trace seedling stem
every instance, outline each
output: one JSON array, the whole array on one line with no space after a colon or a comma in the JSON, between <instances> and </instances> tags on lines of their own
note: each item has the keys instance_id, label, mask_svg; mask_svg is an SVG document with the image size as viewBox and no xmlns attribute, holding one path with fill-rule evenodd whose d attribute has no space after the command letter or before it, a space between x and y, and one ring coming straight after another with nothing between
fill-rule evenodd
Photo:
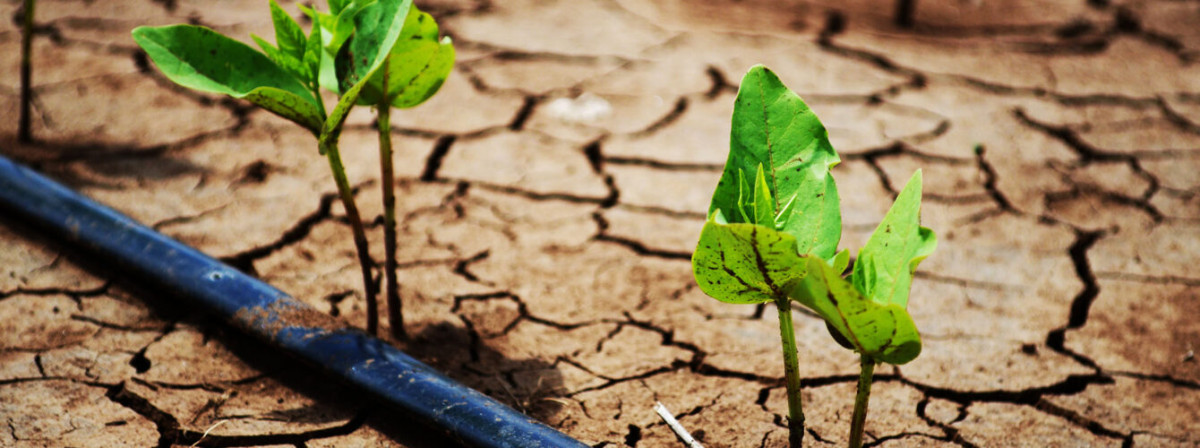
<instances>
[{"instance_id":1,"label":"seedling stem","mask_svg":"<svg viewBox=\"0 0 1200 448\"><path fill-rule=\"evenodd\" d=\"M31 103L32 99L31 82L31 46L33 34L33 24L35 8L35 0L24 0L24 8L21 62L20 72L21 78L21 99L18 136L20 142L28 143L32 141L31 126Z\"/></svg>"},{"instance_id":2,"label":"seedling stem","mask_svg":"<svg viewBox=\"0 0 1200 448\"><path fill-rule=\"evenodd\" d=\"M849 444L849 448L861 448L863 444L863 437L865 429L865 424L868 408L869 398L873 377L873 373L875 362L870 356L861 355L861 370L852 418L851 429Z\"/></svg>"},{"instance_id":3,"label":"seedling stem","mask_svg":"<svg viewBox=\"0 0 1200 448\"><path fill-rule=\"evenodd\" d=\"M792 319L790 299L785 296L776 300L779 316L779 323L785 367L787 397L789 413L788 423L789 431L789 445L794 448L801 448L803 439L805 419L803 414L797 349Z\"/></svg>"},{"instance_id":4,"label":"seedling stem","mask_svg":"<svg viewBox=\"0 0 1200 448\"><path fill-rule=\"evenodd\" d=\"M367 334L376 335L378 326L377 300L375 288L371 273L371 267L373 263L370 257L364 227L356 205L354 195L347 178L336 140L321 138L318 143L326 156L348 219L352 227L353 237L359 262L361 267L367 305Z\"/></svg>"},{"instance_id":5,"label":"seedling stem","mask_svg":"<svg viewBox=\"0 0 1200 448\"><path fill-rule=\"evenodd\" d=\"M387 95L381 95L378 105L378 124L382 185L382 194L384 210L386 299L389 323L393 338L402 340L407 338L403 321L402 306L399 295L399 287L396 270L397 266L396 258L397 242L395 207L394 178L393 158L391 140L390 110L391 106ZM389 70L384 70L382 77L382 91L387 93L389 78ZM387 67L390 61L385 61L383 66Z\"/></svg>"}]
</instances>

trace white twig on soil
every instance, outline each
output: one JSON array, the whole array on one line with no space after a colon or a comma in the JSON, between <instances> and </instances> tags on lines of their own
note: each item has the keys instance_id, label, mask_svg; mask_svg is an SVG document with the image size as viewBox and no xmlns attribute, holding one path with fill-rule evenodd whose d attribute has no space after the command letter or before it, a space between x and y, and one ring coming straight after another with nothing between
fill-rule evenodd
<instances>
[{"instance_id":1,"label":"white twig on soil","mask_svg":"<svg viewBox=\"0 0 1200 448\"><path fill-rule=\"evenodd\" d=\"M689 432L681 425L664 405L660 402L656 402L654 408L656 412L675 433L684 444L689 448L703 448L703 446L693 438Z\"/></svg>"},{"instance_id":2,"label":"white twig on soil","mask_svg":"<svg viewBox=\"0 0 1200 448\"><path fill-rule=\"evenodd\" d=\"M200 438L194 443L189 447L192 448L198 447L201 442L209 435L209 433L221 425L230 421L231 420L220 420L206 429Z\"/></svg>"}]
</instances>

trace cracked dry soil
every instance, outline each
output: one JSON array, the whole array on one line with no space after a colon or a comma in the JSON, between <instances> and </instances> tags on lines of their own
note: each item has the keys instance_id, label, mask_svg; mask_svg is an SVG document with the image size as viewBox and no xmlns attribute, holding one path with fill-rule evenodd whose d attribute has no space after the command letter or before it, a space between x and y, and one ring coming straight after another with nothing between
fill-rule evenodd
<instances>
[{"instance_id":1,"label":"cracked dry soil","mask_svg":"<svg viewBox=\"0 0 1200 448\"><path fill-rule=\"evenodd\" d=\"M400 278L413 341L405 349L458 379L595 446L679 446L650 408L661 400L709 447L784 447L786 410L774 312L716 302L695 289L688 261L724 158L736 81L752 63L765 63L812 104L845 160L837 169L845 213L844 245L857 251L891 202L899 181L919 166L927 172L924 224L940 232L940 246L919 271L910 308L926 340L924 355L905 367L879 369L867 428L869 446L1197 446L1200 442L1200 322L1200 174L1200 3L1192 1L920 1L910 30L894 26L889 2L849 1L836 8L802 1L557 0L545 1L430 0L417 3L437 17L460 50L460 62L438 96L417 109L394 113L401 229ZM35 145L16 144L19 37L16 0L0 3L0 136L4 152L176 238L214 255L355 326L365 318L353 248L326 168L305 131L245 104L176 88L149 65L128 36L134 25L192 22L247 40L250 33L272 35L264 1L41 0L35 49ZM444 442L359 399L156 291L141 290L11 220L3 220L0 239L0 446L439 446ZM819 319L796 313L810 447L845 444L858 360L832 343ZM352 116L342 145L365 217L380 215L376 148L369 110ZM591 123L566 123L546 105L587 92L607 100L613 111Z\"/></svg>"}]
</instances>

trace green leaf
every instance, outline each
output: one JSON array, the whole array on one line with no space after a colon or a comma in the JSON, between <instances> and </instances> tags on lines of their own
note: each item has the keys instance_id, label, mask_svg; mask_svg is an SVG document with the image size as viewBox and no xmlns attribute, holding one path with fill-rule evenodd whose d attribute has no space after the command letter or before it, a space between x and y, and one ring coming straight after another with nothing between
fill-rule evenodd
<instances>
[{"instance_id":1,"label":"green leaf","mask_svg":"<svg viewBox=\"0 0 1200 448\"><path fill-rule=\"evenodd\" d=\"M391 70L392 80L389 84L388 97L393 106L399 108L410 108L421 104L438 92L453 68L456 56L456 51L449 36L435 42L410 40L401 45L397 44L398 51L392 52L399 55L401 61L411 61ZM423 65L417 61L424 61Z\"/></svg>"},{"instance_id":2,"label":"green leaf","mask_svg":"<svg viewBox=\"0 0 1200 448\"><path fill-rule=\"evenodd\" d=\"M844 249L838 252L833 258L830 263L834 271L839 273L844 272L849 265L850 254L849 249Z\"/></svg>"},{"instance_id":3,"label":"green leaf","mask_svg":"<svg viewBox=\"0 0 1200 448\"><path fill-rule=\"evenodd\" d=\"M919 169L913 175L859 254L851 278L856 287L868 297L881 304L895 304L906 308L913 275L919 263L936 248L936 237L932 231L919 225L922 182L922 174Z\"/></svg>"},{"instance_id":4,"label":"green leaf","mask_svg":"<svg viewBox=\"0 0 1200 448\"><path fill-rule=\"evenodd\" d=\"M286 57L298 62L303 60L307 40L305 34L295 20L289 15L277 4L275 0L270 0L269 2L273 24L275 29L276 43L281 53Z\"/></svg>"},{"instance_id":5,"label":"green leaf","mask_svg":"<svg viewBox=\"0 0 1200 448\"><path fill-rule=\"evenodd\" d=\"M315 91L319 83L319 76L321 67L323 48L320 26L314 24L305 44L304 53L301 60L304 69L309 75L306 81L310 90Z\"/></svg>"},{"instance_id":6,"label":"green leaf","mask_svg":"<svg viewBox=\"0 0 1200 448\"><path fill-rule=\"evenodd\" d=\"M330 38L326 48L329 53L335 55L339 52L346 41L352 37L356 30L354 19L361 10L369 6L369 2L349 2L345 8L338 10L338 12L330 15L319 23L323 28L330 32Z\"/></svg>"},{"instance_id":7,"label":"green leaf","mask_svg":"<svg viewBox=\"0 0 1200 448\"><path fill-rule=\"evenodd\" d=\"M338 51L334 60L339 84L339 90L344 95L355 85L370 78L378 68L383 65L401 33L411 5L411 0L379 0L358 12L353 19L355 32Z\"/></svg>"},{"instance_id":8,"label":"green leaf","mask_svg":"<svg viewBox=\"0 0 1200 448\"><path fill-rule=\"evenodd\" d=\"M186 87L207 92L220 93L247 100L276 114L295 122L316 133L321 129L322 121L318 102L297 79L259 52L246 45L207 28L189 25L174 25L161 27L137 27L132 33L134 39L161 71L174 82Z\"/></svg>"},{"instance_id":9,"label":"green leaf","mask_svg":"<svg viewBox=\"0 0 1200 448\"><path fill-rule=\"evenodd\" d=\"M280 62L283 57L278 48L277 48L269 42L252 33L251 36L252 40L255 41L262 51L270 60L280 66Z\"/></svg>"},{"instance_id":10,"label":"green leaf","mask_svg":"<svg viewBox=\"0 0 1200 448\"><path fill-rule=\"evenodd\" d=\"M761 163L756 170L755 180L753 186L753 192L750 204L751 209L752 221L747 221L749 222L769 227L775 229L775 224L776 208L772 194L767 183Z\"/></svg>"},{"instance_id":11,"label":"green leaf","mask_svg":"<svg viewBox=\"0 0 1200 448\"><path fill-rule=\"evenodd\" d=\"M396 108L409 108L419 105L436 93L452 70L455 58L455 50L449 37L438 40L439 27L432 16L413 6L409 11L403 30L389 56L385 69L376 73L361 94L359 104L378 104L385 70L388 78L387 102Z\"/></svg>"},{"instance_id":12,"label":"green leaf","mask_svg":"<svg viewBox=\"0 0 1200 448\"><path fill-rule=\"evenodd\" d=\"M718 210L705 224L692 260L694 275L701 290L713 298L727 303L750 304L772 301L786 296L795 282L806 274L806 261L797 250L797 241L792 235L759 225L742 223L726 224Z\"/></svg>"},{"instance_id":13,"label":"green leaf","mask_svg":"<svg viewBox=\"0 0 1200 448\"><path fill-rule=\"evenodd\" d=\"M274 0L269 0L271 14L275 29L277 48L258 36L252 34L251 36L271 61L278 65L307 86L312 84L316 78L317 72L306 65L304 59L308 40L299 26Z\"/></svg>"},{"instance_id":14,"label":"green leaf","mask_svg":"<svg viewBox=\"0 0 1200 448\"><path fill-rule=\"evenodd\" d=\"M337 49L332 47L333 37L333 31L336 27L336 16L326 13L320 12L301 4L299 8L310 17L314 25L313 32L321 38L318 42L313 42L311 36L308 45L319 44L322 52L318 53L317 66L317 84L321 87L334 92L338 92L338 85L333 60L333 52ZM306 64L311 62L306 46ZM349 28L354 27L351 22Z\"/></svg>"},{"instance_id":15,"label":"green leaf","mask_svg":"<svg viewBox=\"0 0 1200 448\"><path fill-rule=\"evenodd\" d=\"M320 29L322 38L321 42L323 47L330 44L332 40L332 30L336 25L336 16L331 14L318 11L303 4L298 4L298 8L310 18L316 29Z\"/></svg>"},{"instance_id":16,"label":"green leaf","mask_svg":"<svg viewBox=\"0 0 1200 448\"><path fill-rule=\"evenodd\" d=\"M342 96L325 122L319 138L319 147L323 147L339 138L342 125L367 82L384 63L392 47L400 35L411 0L378 0L362 10L355 18L356 33L338 53L335 62Z\"/></svg>"},{"instance_id":17,"label":"green leaf","mask_svg":"<svg viewBox=\"0 0 1200 448\"><path fill-rule=\"evenodd\" d=\"M834 255L841 233L841 220L839 200L835 183L827 170L841 161L829 142L827 131L813 112L768 69L760 65L752 68L743 79L738 94L733 115L729 158L710 205L709 214L719 209L730 217L755 216L754 212L737 211L747 204L740 196L756 188L746 174L756 173L759 165L764 167L766 183L773 199L773 227L796 237L800 254L814 253L827 260Z\"/></svg>"},{"instance_id":18,"label":"green leaf","mask_svg":"<svg viewBox=\"0 0 1200 448\"><path fill-rule=\"evenodd\" d=\"M876 360L899 365L915 359L921 352L920 337L912 318L902 306L895 304L883 304L870 300L851 283L840 276L840 271L815 257L809 257L807 269L808 274L791 292L792 298L810 308L824 319L835 337L842 344Z\"/></svg>"},{"instance_id":19,"label":"green leaf","mask_svg":"<svg viewBox=\"0 0 1200 448\"><path fill-rule=\"evenodd\" d=\"M322 117L323 113L321 109L296 95L286 91L272 87L262 87L253 90L241 97L265 109L299 124L315 134L320 132L323 121Z\"/></svg>"}]
</instances>

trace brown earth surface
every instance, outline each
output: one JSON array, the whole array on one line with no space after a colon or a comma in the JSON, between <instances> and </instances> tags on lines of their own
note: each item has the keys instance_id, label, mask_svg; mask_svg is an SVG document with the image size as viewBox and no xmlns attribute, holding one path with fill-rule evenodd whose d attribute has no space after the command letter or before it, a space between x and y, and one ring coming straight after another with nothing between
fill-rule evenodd
<instances>
[{"instance_id":1,"label":"brown earth surface","mask_svg":"<svg viewBox=\"0 0 1200 448\"><path fill-rule=\"evenodd\" d=\"M867 426L869 446L1159 447L1200 446L1200 272L1200 3L1192 1L920 1L910 30L893 25L892 2L715 1L589 0L536 1L421 0L460 49L457 67L438 95L420 108L394 112L400 224L400 275L413 355L593 446L680 447L651 406L663 401L707 447L784 447L786 406L775 312L716 302L696 289L688 262L726 152L736 81L756 62L772 67L822 118L845 161L835 169L844 207L844 247L860 248L911 171L925 170L924 224L940 233L939 248L919 270L909 307L926 342L921 358L899 368L879 367ZM153 68L128 36L133 26L188 22L207 25L240 39L272 35L265 1L42 0L37 7L34 145L16 144L19 44L16 0L0 5L0 150L169 235L239 267L352 325L363 326L365 311L353 245L326 166L305 130L246 104L175 87ZM0 446L294 446L298 447L439 446L397 415L304 370L160 291L143 290L8 219L0 222ZM845 445L858 359L832 342L818 318L796 311L809 446ZM373 112L355 112L341 144L367 220L381 214ZM612 109L589 120L562 114L562 101L585 94L600 98ZM382 264L381 228L373 227L372 254Z\"/></svg>"}]
</instances>

